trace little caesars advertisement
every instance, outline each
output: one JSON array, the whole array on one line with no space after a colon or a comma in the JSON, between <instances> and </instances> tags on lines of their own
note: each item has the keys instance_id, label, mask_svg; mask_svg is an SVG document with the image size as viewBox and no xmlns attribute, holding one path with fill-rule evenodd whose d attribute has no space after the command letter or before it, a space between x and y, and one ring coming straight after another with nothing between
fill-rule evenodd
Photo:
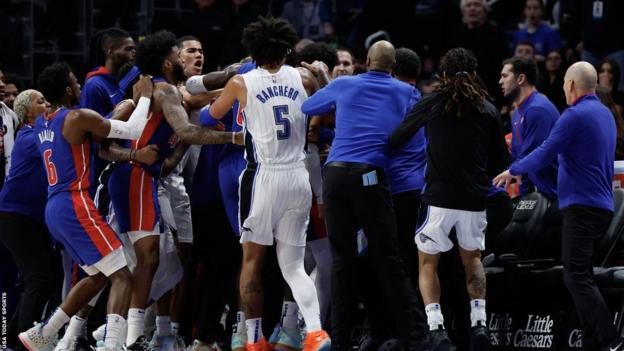
<instances>
[{"instance_id":1,"label":"little caesars advertisement","mask_svg":"<svg viewBox=\"0 0 624 351\"><path fill-rule=\"evenodd\" d=\"M490 339L493 350L582 350L582 333L576 314L565 312L543 313L500 313L494 312L488 314L488 326L490 330Z\"/></svg>"}]
</instances>

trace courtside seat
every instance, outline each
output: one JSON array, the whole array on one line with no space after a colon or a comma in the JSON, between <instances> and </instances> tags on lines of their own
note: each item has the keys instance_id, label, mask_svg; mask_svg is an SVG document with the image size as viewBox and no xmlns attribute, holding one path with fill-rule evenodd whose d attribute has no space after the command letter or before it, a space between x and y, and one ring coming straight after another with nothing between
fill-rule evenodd
<instances>
[{"instance_id":1,"label":"courtside seat","mask_svg":"<svg viewBox=\"0 0 624 351\"><path fill-rule=\"evenodd\" d=\"M613 191L614 205L614 211L611 223L605 234L597 244L595 249L594 262L594 266L606 267L614 264L617 259L621 256L624 242L624 189L618 188Z\"/></svg>"}]
</instances>

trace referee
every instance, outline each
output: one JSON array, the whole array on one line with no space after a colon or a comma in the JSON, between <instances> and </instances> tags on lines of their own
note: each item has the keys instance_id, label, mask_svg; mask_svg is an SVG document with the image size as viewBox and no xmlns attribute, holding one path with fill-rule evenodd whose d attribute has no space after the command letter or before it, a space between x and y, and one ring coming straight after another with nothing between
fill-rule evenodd
<instances>
[{"instance_id":1,"label":"referee","mask_svg":"<svg viewBox=\"0 0 624 351\"><path fill-rule=\"evenodd\" d=\"M508 184L513 178L520 179L520 175L546 168L555 157L559 159L558 180L559 207L563 212L562 249L563 275L565 284L571 295L583 326L583 349L591 349L590 344L597 340L603 349L615 351L624 350L624 340L613 325L611 315L592 275L592 259L596 242L601 239L610 224L613 214L612 180L614 167L616 128L612 114L600 101L596 95L597 73L592 65L582 61L572 65L565 74L563 87L569 107L557 121L546 140L534 151L513 163L510 169L500 174L494 180L495 185Z\"/></svg>"},{"instance_id":2,"label":"referee","mask_svg":"<svg viewBox=\"0 0 624 351\"><path fill-rule=\"evenodd\" d=\"M357 253L357 231L363 228L368 240L369 252L376 277L381 289L384 302L395 325L387 329L395 330L397 334L392 336L404 343L411 337L421 339L426 331L416 329L416 319L413 309L407 307L417 304L417 297L409 282L399 254L396 225L391 196L384 171L389 159L388 136L399 124L411 106L414 87L392 78L391 73L395 59L395 50L392 44L382 40L370 47L367 57L367 73L337 79L302 103L302 111L311 116L336 111L336 135L323 173L324 187L323 195L326 208L326 222L333 256L332 275L332 345L335 350L350 350L350 337L353 324L353 310L355 303L355 261Z\"/></svg>"}]
</instances>

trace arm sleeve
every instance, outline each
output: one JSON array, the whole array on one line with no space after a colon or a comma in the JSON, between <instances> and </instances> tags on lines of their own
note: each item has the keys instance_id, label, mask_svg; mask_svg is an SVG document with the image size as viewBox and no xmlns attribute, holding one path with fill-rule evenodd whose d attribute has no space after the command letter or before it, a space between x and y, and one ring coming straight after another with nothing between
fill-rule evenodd
<instances>
[{"instance_id":1,"label":"arm sleeve","mask_svg":"<svg viewBox=\"0 0 624 351\"><path fill-rule=\"evenodd\" d=\"M137 106L130 117L127 122L116 120L109 120L110 124L110 130L107 138L127 139L134 140L138 139L141 135L147 123L147 118L149 111L150 103L150 99L145 97L141 97Z\"/></svg>"},{"instance_id":2,"label":"arm sleeve","mask_svg":"<svg viewBox=\"0 0 624 351\"><path fill-rule=\"evenodd\" d=\"M188 92L192 95L208 92L203 83L203 75L197 75L190 77L186 82L186 88Z\"/></svg>"},{"instance_id":3,"label":"arm sleeve","mask_svg":"<svg viewBox=\"0 0 624 351\"><path fill-rule=\"evenodd\" d=\"M318 115L326 113L331 112L335 105L336 101L336 97L338 90L337 85L338 87L340 79L334 81L325 87L321 89L316 92L305 101L302 105L301 109L304 114L311 115Z\"/></svg>"},{"instance_id":4,"label":"arm sleeve","mask_svg":"<svg viewBox=\"0 0 624 351\"><path fill-rule=\"evenodd\" d=\"M570 142L574 132L574 115L568 112L563 114L558 120L547 139L540 146L525 157L514 163L509 170L512 175L517 175L539 170L546 166L561 152L565 150L566 144Z\"/></svg>"}]
</instances>

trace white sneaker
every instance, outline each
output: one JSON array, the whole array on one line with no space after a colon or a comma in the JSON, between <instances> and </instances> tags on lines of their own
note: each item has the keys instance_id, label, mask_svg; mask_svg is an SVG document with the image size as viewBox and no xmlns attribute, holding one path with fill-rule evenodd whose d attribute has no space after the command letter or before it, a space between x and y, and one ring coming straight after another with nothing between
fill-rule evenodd
<instances>
[{"instance_id":1,"label":"white sneaker","mask_svg":"<svg viewBox=\"0 0 624 351\"><path fill-rule=\"evenodd\" d=\"M23 345L30 351L53 351L56 345L57 339L57 335L53 335L46 337L43 336L42 331L42 323L36 323L33 327L26 331L19 334L18 336Z\"/></svg>"},{"instance_id":2,"label":"white sneaker","mask_svg":"<svg viewBox=\"0 0 624 351\"><path fill-rule=\"evenodd\" d=\"M64 337L59 341L54 349L54 351L71 351L75 350L76 346L77 338L71 338L67 337L67 338Z\"/></svg>"},{"instance_id":3,"label":"white sneaker","mask_svg":"<svg viewBox=\"0 0 624 351\"><path fill-rule=\"evenodd\" d=\"M106 327L106 323L105 323L92 332L92 336L93 338L96 342L105 340L104 339L104 338Z\"/></svg>"},{"instance_id":4,"label":"white sneaker","mask_svg":"<svg viewBox=\"0 0 624 351\"><path fill-rule=\"evenodd\" d=\"M114 346L115 347L106 347L103 342L98 342L97 347L94 349L97 351L123 351L125 350L123 344L119 344Z\"/></svg>"},{"instance_id":5,"label":"white sneaker","mask_svg":"<svg viewBox=\"0 0 624 351\"><path fill-rule=\"evenodd\" d=\"M199 340L195 339L192 346L191 351L221 351L221 350L217 343L209 344L203 342Z\"/></svg>"}]
</instances>

